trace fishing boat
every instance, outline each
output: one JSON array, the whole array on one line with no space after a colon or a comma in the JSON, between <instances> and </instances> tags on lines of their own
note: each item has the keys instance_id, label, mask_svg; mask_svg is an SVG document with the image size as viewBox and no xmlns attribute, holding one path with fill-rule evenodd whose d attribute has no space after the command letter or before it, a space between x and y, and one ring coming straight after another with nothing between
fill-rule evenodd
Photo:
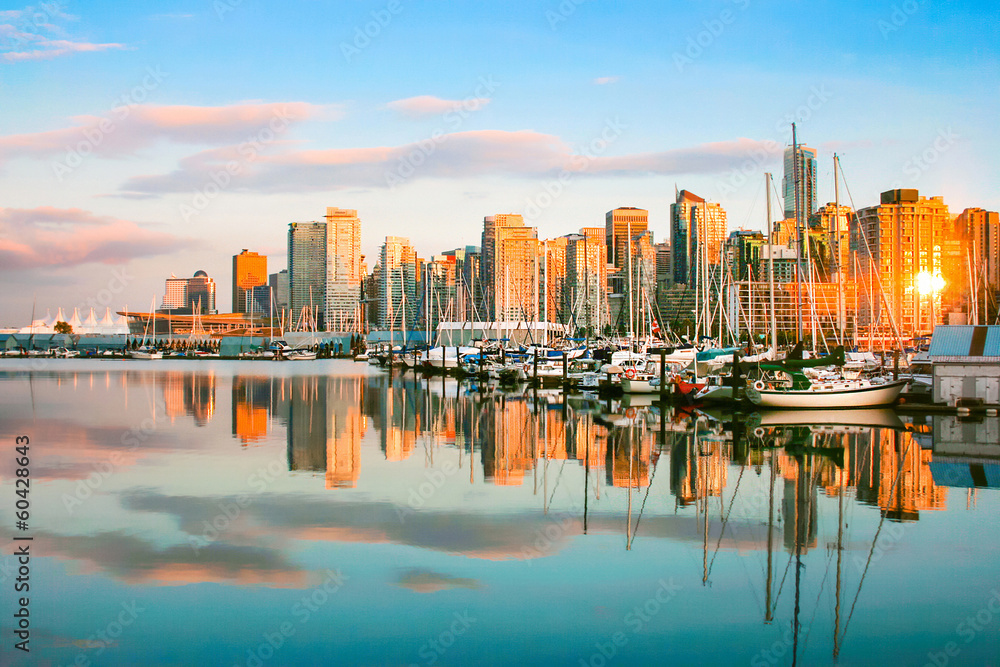
<instances>
[{"instance_id":1,"label":"fishing boat","mask_svg":"<svg viewBox=\"0 0 1000 667\"><path fill-rule=\"evenodd\" d=\"M769 367L765 365L764 369L781 371L791 378L791 382L768 379L759 379L746 387L746 396L756 406L770 408L813 409L873 407L894 404L909 381L905 379L893 381L884 378L834 379L812 381L800 370L777 367Z\"/></svg>"}]
</instances>

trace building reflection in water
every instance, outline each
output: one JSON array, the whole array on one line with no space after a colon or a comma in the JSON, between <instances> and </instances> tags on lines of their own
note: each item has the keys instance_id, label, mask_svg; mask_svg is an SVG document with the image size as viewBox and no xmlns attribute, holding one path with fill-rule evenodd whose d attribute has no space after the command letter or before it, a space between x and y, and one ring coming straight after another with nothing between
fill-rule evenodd
<instances>
[{"instance_id":1,"label":"building reflection in water","mask_svg":"<svg viewBox=\"0 0 1000 667\"><path fill-rule=\"evenodd\" d=\"M212 419L215 409L215 399L216 377L211 373L171 372L160 373L163 378L163 396L166 415L172 420L180 416L193 416L196 426L206 426Z\"/></svg>"},{"instance_id":2,"label":"building reflection in water","mask_svg":"<svg viewBox=\"0 0 1000 667\"><path fill-rule=\"evenodd\" d=\"M759 467L767 460L785 482L778 489L786 549L795 552L816 548L819 492L830 498L852 493L860 502L879 507L890 521L917 521L920 511L945 509L947 488L936 483L931 473L932 452L926 445L928 426L901 428L858 427L840 428L801 426L764 429L763 437L736 438L718 422L670 411L662 421L657 410L646 410L653 422L623 417L602 405L582 409L526 395L479 394L462 391L453 381L437 384L412 377L356 376L235 377L233 385L233 434L245 445L268 435L270 419L286 425L289 470L324 474L327 488L356 488L360 475L362 442L369 425L374 428L383 457L390 462L406 462L422 449L427 465L432 465L436 448L456 448L474 462L477 455L484 480L498 486L523 486L545 461L574 461L593 475L600 470L606 486L636 489L649 486L661 454L667 454L670 491L678 508L706 504L710 498L722 499L730 483L729 468ZM167 373L163 390L169 414L193 414L197 423L205 423L213 413L215 380L213 375Z\"/></svg>"},{"instance_id":3,"label":"building reflection in water","mask_svg":"<svg viewBox=\"0 0 1000 667\"><path fill-rule=\"evenodd\" d=\"M352 377L297 376L281 379L281 401L287 401L287 419L286 424L288 465L291 471L324 472L326 488L355 488L360 475L361 443L368 422L360 410L365 396L362 378Z\"/></svg>"}]
</instances>

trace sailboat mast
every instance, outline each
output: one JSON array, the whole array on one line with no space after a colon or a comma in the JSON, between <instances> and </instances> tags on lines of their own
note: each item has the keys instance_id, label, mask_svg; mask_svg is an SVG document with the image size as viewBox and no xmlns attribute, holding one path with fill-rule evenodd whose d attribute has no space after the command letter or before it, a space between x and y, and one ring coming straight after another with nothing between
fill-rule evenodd
<instances>
[{"instance_id":1,"label":"sailboat mast","mask_svg":"<svg viewBox=\"0 0 1000 667\"><path fill-rule=\"evenodd\" d=\"M772 175L769 173L765 173L765 184L767 208L768 279L769 287L771 346L775 353L777 353L777 325L775 307L774 276L774 266L773 255L774 247L772 235L772 219L770 189L772 185Z\"/></svg>"},{"instance_id":2,"label":"sailboat mast","mask_svg":"<svg viewBox=\"0 0 1000 667\"><path fill-rule=\"evenodd\" d=\"M843 345L846 341L846 323L845 302L841 246L841 217L839 199L839 155L834 154L835 219L834 242L837 271L838 302L837 321L839 332L839 342Z\"/></svg>"},{"instance_id":3,"label":"sailboat mast","mask_svg":"<svg viewBox=\"0 0 1000 667\"><path fill-rule=\"evenodd\" d=\"M792 122L793 150L793 174L794 208L797 250L796 254L797 278L796 282L797 304L797 312L802 313L802 291L801 284L803 271L801 263L802 259L802 232L800 220L799 164L799 157L796 124ZM797 343L803 339L803 317L797 317Z\"/></svg>"}]
</instances>

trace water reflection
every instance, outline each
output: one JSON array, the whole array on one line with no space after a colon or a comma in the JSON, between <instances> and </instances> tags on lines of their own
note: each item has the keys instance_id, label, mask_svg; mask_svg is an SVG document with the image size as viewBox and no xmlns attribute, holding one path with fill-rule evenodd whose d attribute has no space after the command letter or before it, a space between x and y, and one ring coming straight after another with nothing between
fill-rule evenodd
<instances>
[{"instance_id":1,"label":"water reflection","mask_svg":"<svg viewBox=\"0 0 1000 667\"><path fill-rule=\"evenodd\" d=\"M608 636L608 620L593 605L612 606L611 621L626 616L615 600L642 603L648 582L670 573L690 586L685 603L658 619L654 637L696 632L737 607L733 640L713 640L741 659L752 659L761 622L790 629L795 642L816 616L828 631L810 648L794 644L789 656L839 653L848 629L840 595L860 596L860 622L877 626L887 579L919 581L929 566L948 569L955 591L893 590L891 594L940 614L960 611L997 577L993 518L980 512L997 506L995 489L1000 488L1000 423L995 417L973 422L943 415L902 417L889 410L740 414L692 410L632 400L604 401L545 392L496 393L449 380L401 378L347 364L323 374L276 374L258 365L220 364L183 370L125 369L0 375L0 399L14 408L2 418L3 433L28 432L48 445L35 470L54 508L35 536L40 551L83 567L65 577L106 577L128 586L224 584L233 587L307 588L322 568L336 562L402 611L383 611L403 628L418 614L397 595L460 596L484 616L542 642L535 625L519 624L520 609L505 602L522 596L580 624L583 639ZM627 662L663 655L664 647L634 638ZM414 662L412 653L367 655L361 663ZM551 649L571 656L581 637L569 630ZM931 638L945 635L930 615L912 624ZM864 661L868 645L859 632L851 659ZM365 617L368 597L344 617ZM961 536L988 534L984 545ZM372 633L386 618L363 626Z\"/></svg>"}]
</instances>

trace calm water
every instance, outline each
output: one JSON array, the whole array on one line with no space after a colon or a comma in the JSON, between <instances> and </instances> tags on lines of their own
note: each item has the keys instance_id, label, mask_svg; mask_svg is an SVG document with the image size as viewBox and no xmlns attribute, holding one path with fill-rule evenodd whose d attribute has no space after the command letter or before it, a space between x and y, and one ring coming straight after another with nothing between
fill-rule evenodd
<instances>
[{"instance_id":1,"label":"calm water","mask_svg":"<svg viewBox=\"0 0 1000 667\"><path fill-rule=\"evenodd\" d=\"M457 382L394 377L354 362L289 363L196 361L118 362L51 360L33 371L29 362L5 360L0 367L0 434L6 447L0 466L4 658L31 664L268 665L639 664L996 664L1000 659L1000 431L996 419L967 424L950 417L900 419L890 412L757 416L691 413L635 404L483 392ZM31 661L12 649L14 535L31 535ZM31 517L27 533L14 528L14 438L30 435Z\"/></svg>"}]
</instances>

